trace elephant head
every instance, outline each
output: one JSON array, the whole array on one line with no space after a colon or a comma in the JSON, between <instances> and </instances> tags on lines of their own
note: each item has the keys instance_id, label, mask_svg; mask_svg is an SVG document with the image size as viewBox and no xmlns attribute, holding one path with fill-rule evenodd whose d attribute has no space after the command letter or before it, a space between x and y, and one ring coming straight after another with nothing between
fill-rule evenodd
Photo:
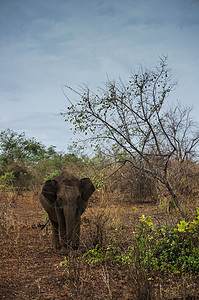
<instances>
[{"instance_id":1,"label":"elephant head","mask_svg":"<svg viewBox=\"0 0 199 300\"><path fill-rule=\"evenodd\" d=\"M95 190L94 186L89 178L84 178L80 180L64 170L60 175L56 177L51 180L47 180L44 185L41 193L40 200L41 204L48 214L52 224L52 239L54 248L62 248L62 253L66 252L69 247L77 248L79 243L80 227L80 220L81 214L85 211L89 198Z\"/></svg>"}]
</instances>

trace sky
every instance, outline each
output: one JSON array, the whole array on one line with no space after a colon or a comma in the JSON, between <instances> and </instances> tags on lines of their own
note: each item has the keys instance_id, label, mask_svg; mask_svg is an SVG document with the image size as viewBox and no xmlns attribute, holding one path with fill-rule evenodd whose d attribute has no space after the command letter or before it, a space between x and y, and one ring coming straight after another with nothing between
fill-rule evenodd
<instances>
[{"instance_id":1,"label":"sky","mask_svg":"<svg viewBox=\"0 0 199 300\"><path fill-rule=\"evenodd\" d=\"M184 106L193 106L193 119L199 122L199 95L198 91L199 81L199 0L66 0L0 0L0 130L11 129L19 133L24 132L27 137L33 137L48 147L52 145L56 146L58 151L67 151L68 147L76 138L70 129L70 125L58 114L66 110L68 103L63 91L63 86L68 85L76 89L82 84L87 84L93 91L107 81L107 77L117 81L120 77L124 82L129 80L132 72L141 65L148 68L156 67L160 56L167 55L169 66L172 70L173 77L177 80L178 85L170 95L168 100L171 105L178 101Z\"/></svg>"}]
</instances>

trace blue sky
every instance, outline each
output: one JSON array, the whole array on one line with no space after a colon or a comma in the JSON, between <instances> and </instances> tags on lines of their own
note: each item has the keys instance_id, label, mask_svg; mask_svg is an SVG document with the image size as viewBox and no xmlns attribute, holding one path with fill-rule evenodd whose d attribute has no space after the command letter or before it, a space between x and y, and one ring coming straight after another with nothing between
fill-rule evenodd
<instances>
[{"instance_id":1,"label":"blue sky","mask_svg":"<svg viewBox=\"0 0 199 300\"><path fill-rule=\"evenodd\" d=\"M25 132L27 136L36 138L47 146L54 145L60 150L67 151L67 147L72 143L71 138L75 140L68 124L58 114L67 107L67 101L62 91L62 87L66 84L76 88L82 83L88 84L94 91L97 86L101 86L107 79L107 73L110 79L122 79L127 81L131 73L141 64L149 68L156 66L158 61L158 56L168 55L168 63L172 70L174 77L178 82L178 86L168 99L171 104L178 100L184 105L193 106L193 118L199 122L199 96L198 92L199 78L199 0L191 0L89 0L0 0L0 126L0 130L8 128L18 132Z\"/></svg>"}]
</instances>

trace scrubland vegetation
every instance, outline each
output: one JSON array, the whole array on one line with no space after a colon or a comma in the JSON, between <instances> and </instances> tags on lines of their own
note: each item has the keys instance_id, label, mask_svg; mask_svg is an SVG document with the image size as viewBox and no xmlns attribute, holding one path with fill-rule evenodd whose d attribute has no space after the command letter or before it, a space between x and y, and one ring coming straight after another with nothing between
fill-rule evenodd
<instances>
[{"instance_id":1,"label":"scrubland vegetation","mask_svg":"<svg viewBox=\"0 0 199 300\"><path fill-rule=\"evenodd\" d=\"M167 95L174 85L171 81L171 76L166 66L166 57L160 60L160 66L153 72L142 68L132 76L128 84L108 82L106 88L97 95L84 88L83 92L74 92L80 100L70 104L67 112L62 113L66 121L73 123L75 130L85 134L85 143L93 146L93 155L89 158L81 148L70 147L67 153L59 153L54 146L47 148L35 140L10 130L2 131L0 136L0 199L1 266L0 297L4 299L174 299L199 299L199 169L197 148L199 141L198 126L190 117L191 109L178 106L164 110L164 105ZM82 217L80 248L76 251L71 251L67 257L62 256L51 247L51 228L49 223L42 231L41 228L48 218L38 201L43 181L57 175L64 168L79 178L90 177L96 188Z\"/></svg>"},{"instance_id":2,"label":"scrubland vegetation","mask_svg":"<svg viewBox=\"0 0 199 300\"><path fill-rule=\"evenodd\" d=\"M199 213L198 209L199 197L199 168L198 163L191 160L186 160L179 163L176 159L170 162L170 177L177 193L182 200L181 206L186 213L186 218L181 217L181 212L172 207L169 212L168 207L170 196L166 188L156 180L141 172L136 171L132 172L131 164L126 163L122 168L117 165L106 166L96 157L90 160L87 156L79 157L75 154L59 154L55 150L51 154L43 153L41 159L17 158L8 164L1 164L0 188L1 200L0 212L1 238L1 284L0 295L6 299L159 299L196 299L199 295L198 275L199 269ZM81 241L79 251L71 251L68 257L63 257L51 247L51 229L50 224L41 232L41 227L45 222L47 217L39 202L39 196L42 184L46 178L51 178L60 172L63 167L79 177L90 176L96 187L96 191L89 201L89 206L82 217ZM18 139L16 132L13 136Z\"/></svg>"}]
</instances>

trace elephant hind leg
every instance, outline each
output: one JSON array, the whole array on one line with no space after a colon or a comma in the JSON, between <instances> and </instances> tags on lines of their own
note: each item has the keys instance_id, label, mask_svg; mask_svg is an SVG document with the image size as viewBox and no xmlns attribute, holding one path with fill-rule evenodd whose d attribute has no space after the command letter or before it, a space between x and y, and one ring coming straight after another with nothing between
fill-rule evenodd
<instances>
[{"instance_id":1,"label":"elephant hind leg","mask_svg":"<svg viewBox=\"0 0 199 300\"><path fill-rule=\"evenodd\" d=\"M59 250L61 247L59 240L59 226L57 222L54 222L51 218L50 221L51 219L52 229L52 245L54 248Z\"/></svg>"}]
</instances>

